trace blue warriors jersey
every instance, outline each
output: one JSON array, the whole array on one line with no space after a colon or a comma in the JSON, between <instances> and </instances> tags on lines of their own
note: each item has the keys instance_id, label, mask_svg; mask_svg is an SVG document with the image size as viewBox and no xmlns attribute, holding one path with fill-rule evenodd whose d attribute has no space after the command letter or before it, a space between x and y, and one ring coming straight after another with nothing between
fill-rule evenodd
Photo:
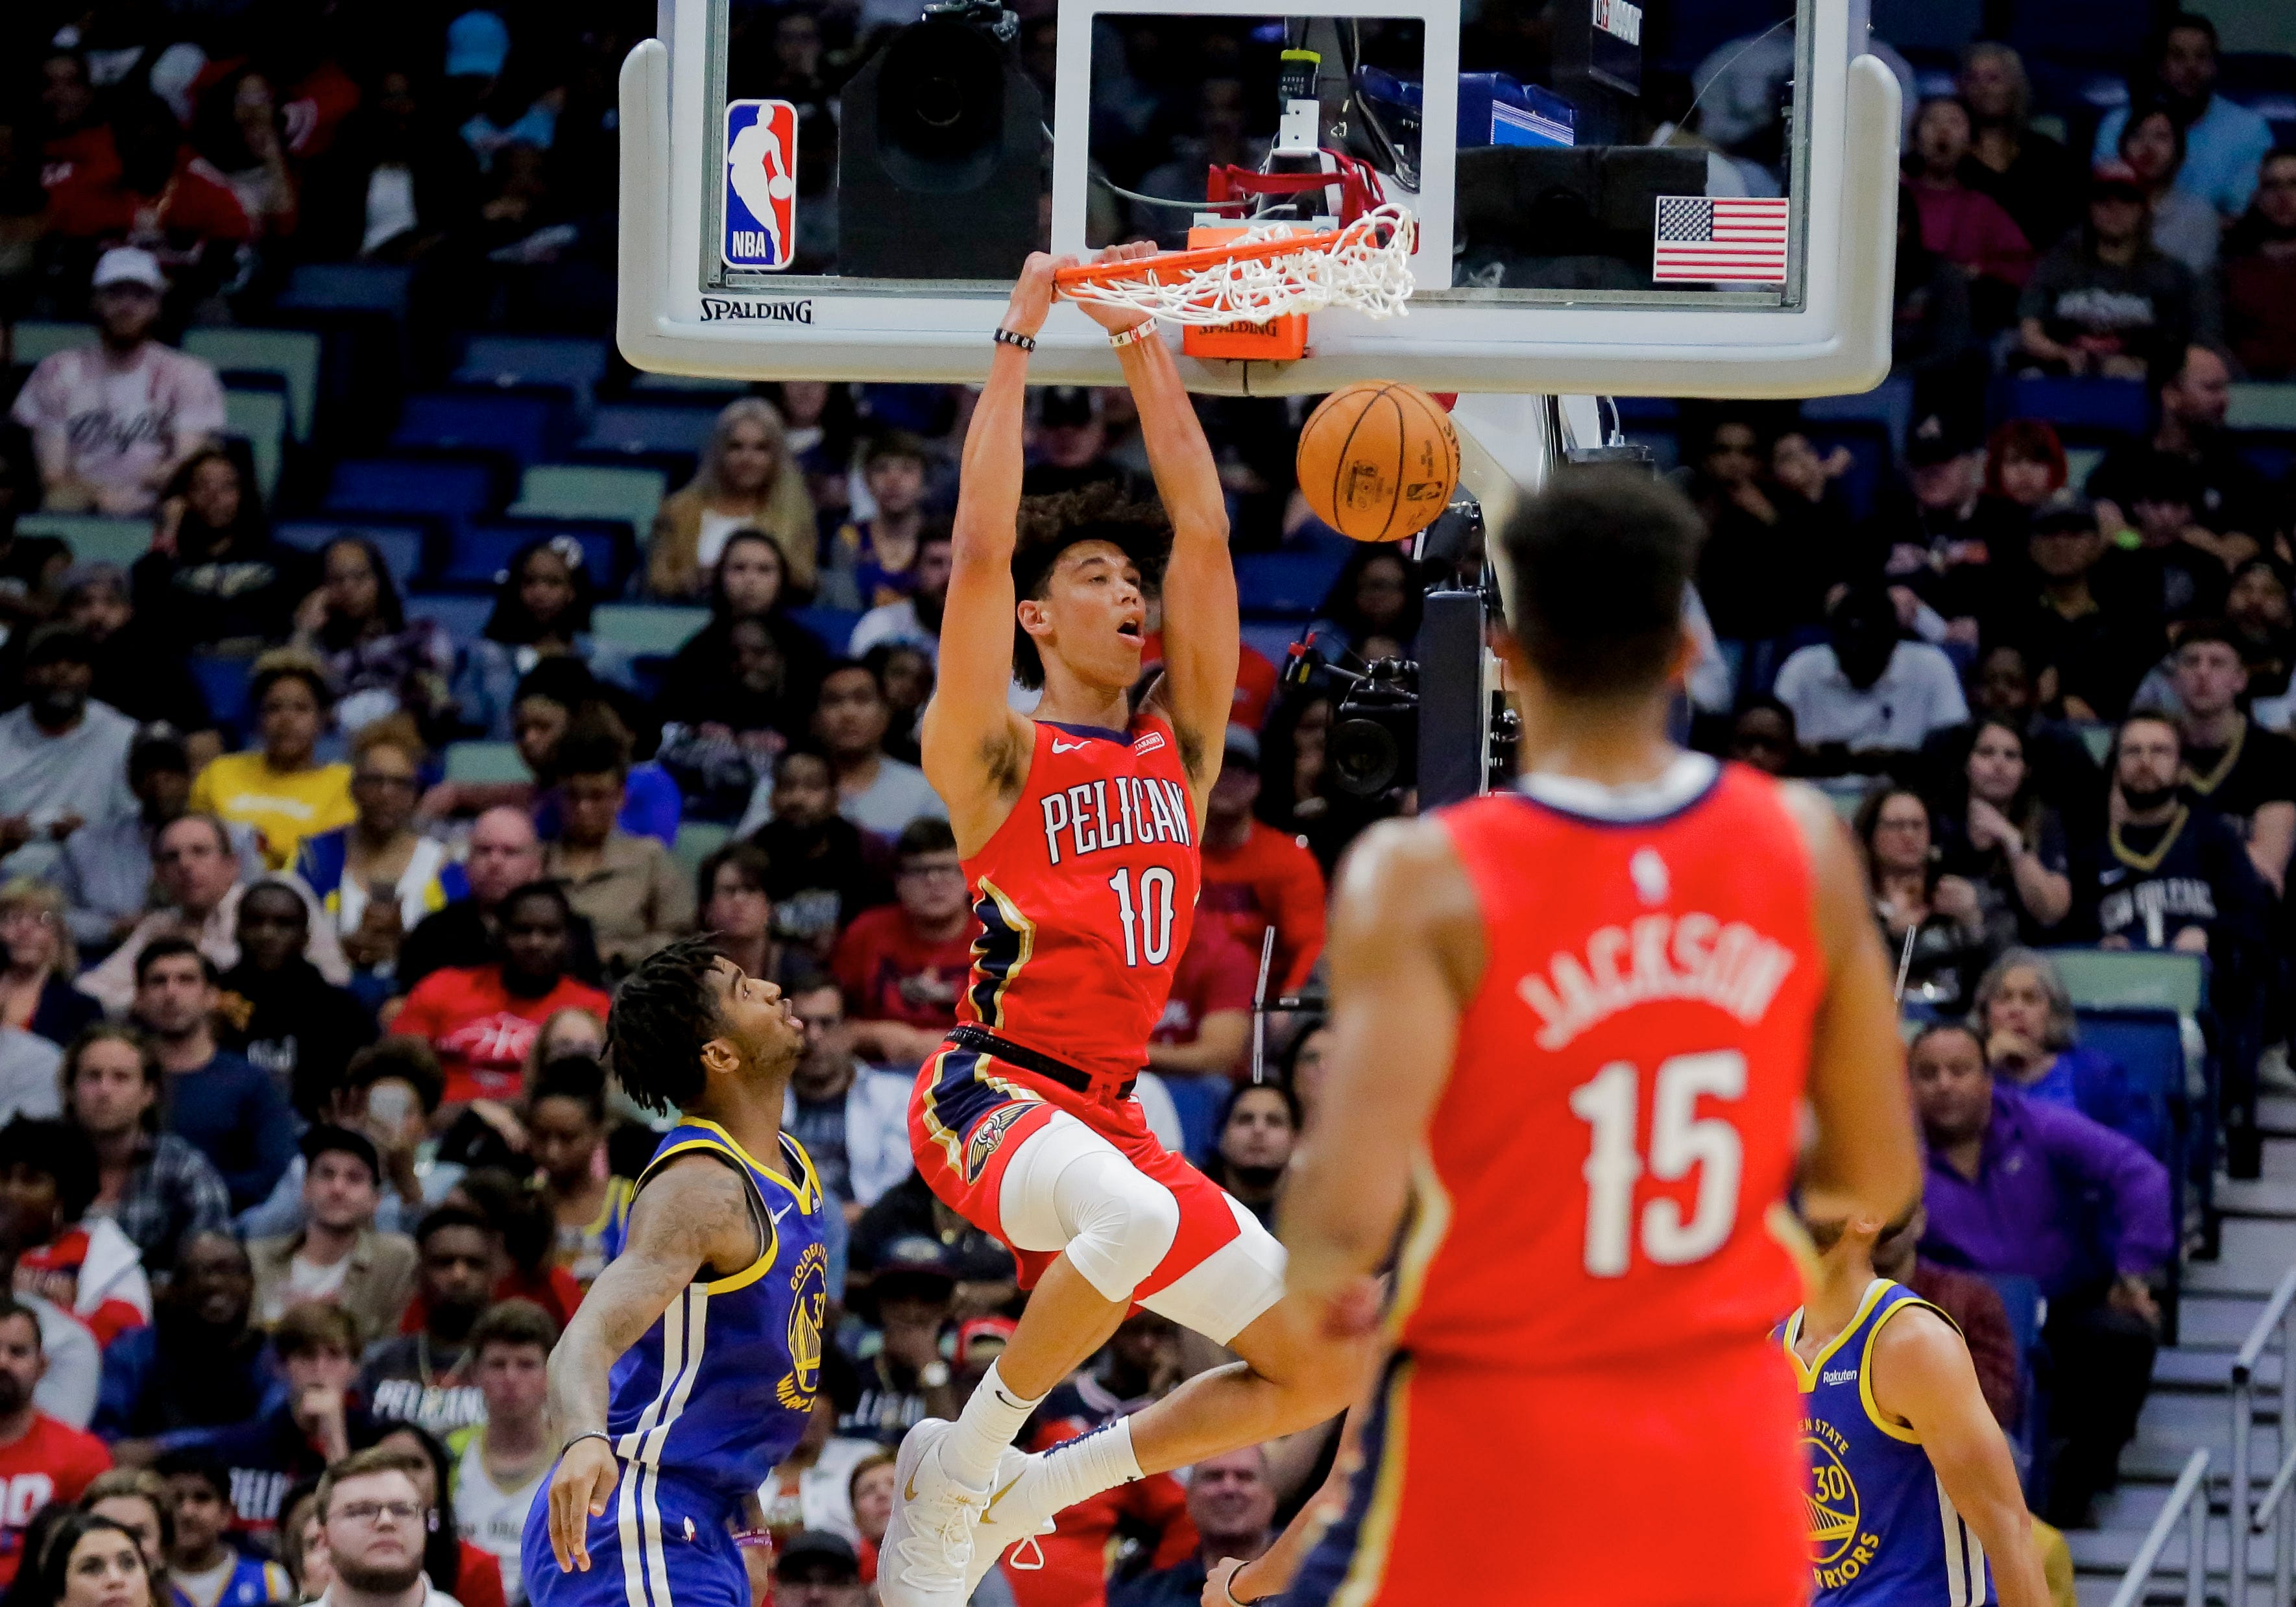
<instances>
[{"instance_id":1,"label":"blue warriors jersey","mask_svg":"<svg viewBox=\"0 0 2296 1607\"><path fill-rule=\"evenodd\" d=\"M729 1275L691 1283L612 1369L607 1426L618 1455L633 1464L629 1481L639 1482L639 1469L723 1497L732 1508L751 1494L795 1445L808 1422L820 1382L828 1269L821 1224L829 1206L811 1163L796 1140L782 1136L779 1170L750 1155L718 1125L689 1116L665 1136L637 1185L640 1191L668 1162L700 1152L727 1160L745 1179L764 1251L755 1263Z\"/></svg>"},{"instance_id":2,"label":"blue warriors jersey","mask_svg":"<svg viewBox=\"0 0 2296 1607\"><path fill-rule=\"evenodd\" d=\"M1832 1607L1980 1607L1992 1599L1988 1569L1977 1537L1955 1509L1917 1437L1906 1427L1885 1420L1874 1401L1870 1379L1874 1338L1892 1317L1912 1306L1945 1315L1903 1286L1878 1277L1868 1286L1854 1320L1807 1365L1794 1352L1804 1314L1798 1309L1780 1331L1804 1398L1800 1431L1809 1478L1806 1492L1816 1604Z\"/></svg>"},{"instance_id":3,"label":"blue warriors jersey","mask_svg":"<svg viewBox=\"0 0 2296 1607\"><path fill-rule=\"evenodd\" d=\"M210 1599L185 1587L182 1574L173 1576L171 1592L176 1607L265 1607L294 1600L293 1583L281 1565L234 1552L232 1563Z\"/></svg>"}]
</instances>

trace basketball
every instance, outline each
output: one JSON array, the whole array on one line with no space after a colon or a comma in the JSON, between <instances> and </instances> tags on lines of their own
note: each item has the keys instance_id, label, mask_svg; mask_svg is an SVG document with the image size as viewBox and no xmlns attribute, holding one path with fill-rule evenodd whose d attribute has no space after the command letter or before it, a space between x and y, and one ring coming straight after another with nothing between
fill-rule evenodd
<instances>
[{"instance_id":1,"label":"basketball","mask_svg":"<svg viewBox=\"0 0 2296 1607\"><path fill-rule=\"evenodd\" d=\"M1334 391L1316 408L1302 430L1297 454L1298 481L1315 515L1328 526L1357 541L1391 542L1413 535L1431 524L1448 504L1458 478L1461 455L1455 429L1445 409L1423 390L1398 382L1364 381Z\"/></svg>"}]
</instances>

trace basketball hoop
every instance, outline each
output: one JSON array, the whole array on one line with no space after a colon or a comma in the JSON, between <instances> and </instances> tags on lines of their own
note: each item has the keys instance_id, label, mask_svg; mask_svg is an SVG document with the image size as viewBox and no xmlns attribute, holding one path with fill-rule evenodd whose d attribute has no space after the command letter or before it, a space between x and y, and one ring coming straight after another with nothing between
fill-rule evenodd
<instances>
[{"instance_id":1,"label":"basketball hoop","mask_svg":"<svg viewBox=\"0 0 2296 1607\"><path fill-rule=\"evenodd\" d=\"M1302 234L1285 224L1246 228L1233 240L1182 251L1062 269L1054 278L1060 292L1068 298L1136 309L1165 322L1200 327L1265 324L1285 316L1344 307L1380 319L1403 314L1414 286L1410 263L1416 226L1406 210L1389 203L1374 209L1340 229Z\"/></svg>"}]
</instances>

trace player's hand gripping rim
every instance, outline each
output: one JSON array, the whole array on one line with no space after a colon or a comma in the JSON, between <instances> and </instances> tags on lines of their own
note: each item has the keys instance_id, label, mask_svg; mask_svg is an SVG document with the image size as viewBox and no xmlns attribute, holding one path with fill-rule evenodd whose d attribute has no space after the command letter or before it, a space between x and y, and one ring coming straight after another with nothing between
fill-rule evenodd
<instances>
[{"instance_id":1,"label":"player's hand gripping rim","mask_svg":"<svg viewBox=\"0 0 2296 1607\"><path fill-rule=\"evenodd\" d=\"M604 1436L594 1433L577 1439L566 1447L552 1476L549 1496L550 1544L562 1572L589 1571L591 1563L586 1543L588 1520L605 1514L607 1500L619 1481L619 1462Z\"/></svg>"}]
</instances>

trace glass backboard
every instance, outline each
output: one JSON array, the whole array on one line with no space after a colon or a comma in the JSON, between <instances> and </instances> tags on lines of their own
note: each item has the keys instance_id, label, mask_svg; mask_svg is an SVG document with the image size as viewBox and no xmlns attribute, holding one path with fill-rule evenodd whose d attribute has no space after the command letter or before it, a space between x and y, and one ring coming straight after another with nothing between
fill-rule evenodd
<instances>
[{"instance_id":1,"label":"glass backboard","mask_svg":"<svg viewBox=\"0 0 2296 1607\"><path fill-rule=\"evenodd\" d=\"M1418 222L1409 314L1383 321L1340 311L1313 316L1304 358L1287 362L1185 361L1192 388L1231 393L1315 392L1364 377L1470 390L1789 396L1864 389L1886 370L1898 111L1897 82L1863 50L1864 14L1835 0L1777 0L1768 12L1705 0L1316 0L1314 12L1275 12L1262 0L1071 0L1024 18L989 0L913 11L914 0L865 0L848 39L820 37L822 20L729 0L673 0L663 38L641 45L624 70L621 340L640 367L752 378L977 379L1004 294L1029 250L1078 252L1141 237L1179 248L1193 230L1277 220L1342 224L1371 198L1404 206ZM1117 368L1095 326L1066 306L1047 324L1030 374L1047 382L1111 383Z\"/></svg>"}]
</instances>

